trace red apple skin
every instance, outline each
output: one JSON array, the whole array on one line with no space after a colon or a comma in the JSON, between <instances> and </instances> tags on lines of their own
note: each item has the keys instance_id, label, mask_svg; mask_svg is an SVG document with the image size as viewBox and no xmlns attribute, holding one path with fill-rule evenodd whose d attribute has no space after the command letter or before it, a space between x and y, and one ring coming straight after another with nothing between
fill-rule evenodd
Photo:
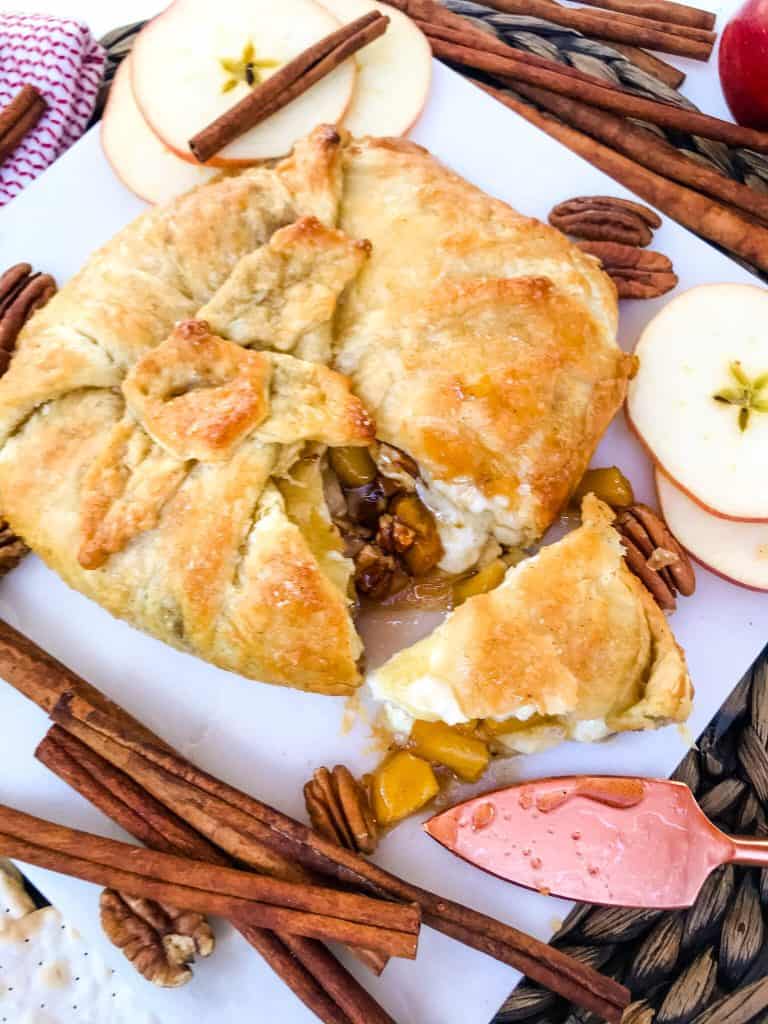
<instances>
[{"instance_id":1,"label":"red apple skin","mask_svg":"<svg viewBox=\"0 0 768 1024\"><path fill-rule=\"evenodd\" d=\"M768 587L759 587L733 578L714 568L706 562L694 552L682 545L682 541L677 541L684 547L688 554L696 563L709 572L728 583L735 585L753 592L762 593L768 593ZM663 504L656 479L654 481L654 487L656 495L656 501L657 505L661 511L662 518L665 518ZM672 482L677 486L676 481Z\"/></svg>"},{"instance_id":2,"label":"red apple skin","mask_svg":"<svg viewBox=\"0 0 768 1024\"><path fill-rule=\"evenodd\" d=\"M768 130L768 0L748 0L727 25L721 39L719 54L719 70L721 83L728 106L735 120L741 125L760 130Z\"/></svg>"},{"instance_id":3,"label":"red apple skin","mask_svg":"<svg viewBox=\"0 0 768 1024\"><path fill-rule=\"evenodd\" d=\"M663 464L658 458L634 422L630 414L628 403L625 399L624 410L626 422L631 432L642 446L653 465L661 472L681 491L701 508L716 518L734 522L758 524L768 522L768 517L748 517L728 515L708 505L681 483Z\"/></svg>"}]
</instances>

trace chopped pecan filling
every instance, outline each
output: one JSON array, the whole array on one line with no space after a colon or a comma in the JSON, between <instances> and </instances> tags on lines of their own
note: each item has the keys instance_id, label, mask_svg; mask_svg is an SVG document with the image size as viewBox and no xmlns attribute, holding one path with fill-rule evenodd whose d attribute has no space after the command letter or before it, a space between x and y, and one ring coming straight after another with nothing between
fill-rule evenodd
<instances>
[{"instance_id":1,"label":"chopped pecan filling","mask_svg":"<svg viewBox=\"0 0 768 1024\"><path fill-rule=\"evenodd\" d=\"M366 448L336 448L329 451L329 463L334 475L326 484L326 498L331 515L344 540L345 552L355 562L355 585L358 593L379 602L402 590L415 578L422 577L433 571L444 553L433 515L416 494L417 466L409 456L395 448L381 444L378 450L378 464Z\"/></svg>"}]
</instances>

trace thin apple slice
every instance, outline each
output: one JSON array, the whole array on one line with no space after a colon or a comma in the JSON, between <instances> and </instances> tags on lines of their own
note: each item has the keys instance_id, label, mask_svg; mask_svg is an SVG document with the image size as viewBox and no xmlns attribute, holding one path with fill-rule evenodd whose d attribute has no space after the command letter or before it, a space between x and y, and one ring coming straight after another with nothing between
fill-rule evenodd
<instances>
[{"instance_id":1,"label":"thin apple slice","mask_svg":"<svg viewBox=\"0 0 768 1024\"><path fill-rule=\"evenodd\" d=\"M672 483L661 471L656 469L656 486L663 515L670 529L684 548L701 564L729 581L755 590L768 591L768 524L737 522L717 517L706 511Z\"/></svg>"},{"instance_id":2,"label":"thin apple slice","mask_svg":"<svg viewBox=\"0 0 768 1024\"><path fill-rule=\"evenodd\" d=\"M208 180L216 173L215 169L199 165L195 166L180 159L162 144L143 119L133 97L130 78L130 56L121 63L113 81L101 125L101 142L107 159L118 177L135 194L151 203L164 202Z\"/></svg>"},{"instance_id":3,"label":"thin apple slice","mask_svg":"<svg viewBox=\"0 0 768 1024\"><path fill-rule=\"evenodd\" d=\"M177 0L138 35L132 54L132 87L137 104L149 126L167 146L183 159L194 161L188 146L189 138L242 99L252 89L246 80L246 63L250 64L248 74L263 80L315 42L339 28L339 20L313 0ZM356 62L349 59L291 103L228 145L209 164L217 166L243 166L289 153L295 142L321 123L340 123L352 98L356 75Z\"/></svg>"},{"instance_id":4,"label":"thin apple slice","mask_svg":"<svg viewBox=\"0 0 768 1024\"><path fill-rule=\"evenodd\" d=\"M640 368L629 387L627 410L630 422L662 470L695 501L715 515L728 519L756 522L768 522L768 291L758 286L725 284L699 286L670 301L643 331L636 348Z\"/></svg>"},{"instance_id":5,"label":"thin apple slice","mask_svg":"<svg viewBox=\"0 0 768 1024\"><path fill-rule=\"evenodd\" d=\"M354 135L396 136L406 134L417 120L425 105L431 81L432 61L430 46L426 38L411 19L395 8L372 0L319 0L323 5L344 24L377 9L391 19L385 34L357 53L358 77L352 101L343 119L344 126Z\"/></svg>"}]
</instances>

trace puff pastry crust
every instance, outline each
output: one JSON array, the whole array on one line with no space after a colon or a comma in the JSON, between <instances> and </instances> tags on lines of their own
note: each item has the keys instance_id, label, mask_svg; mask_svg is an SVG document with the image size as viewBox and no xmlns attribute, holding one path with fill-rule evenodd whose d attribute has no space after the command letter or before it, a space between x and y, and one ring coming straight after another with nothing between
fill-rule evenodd
<instances>
[{"instance_id":1,"label":"puff pastry crust","mask_svg":"<svg viewBox=\"0 0 768 1024\"><path fill-rule=\"evenodd\" d=\"M25 328L0 389L0 502L12 526L68 583L153 635L231 670L266 681L337 695L359 686L361 644L351 619L351 569L323 499L320 465L326 445L368 445L375 435L407 451L420 465L422 498L438 511L448 569L472 564L489 536L507 543L530 543L541 535L581 476L600 437L621 402L632 363L615 345L616 296L608 277L555 230L520 215L452 174L418 146L399 140L352 140L322 126L278 163L216 180L141 216L105 245ZM450 542L467 527L475 540L457 553Z\"/></svg>"},{"instance_id":2,"label":"puff pastry crust","mask_svg":"<svg viewBox=\"0 0 768 1024\"><path fill-rule=\"evenodd\" d=\"M471 598L454 611L430 636L394 656L370 678L373 693L415 718L458 723L479 718L511 723L510 731L500 730L499 738L510 751L530 752L566 738L594 740L616 731L648 729L689 717L693 690L683 653L675 641L662 611L624 562L620 535L612 528L613 512L592 494L583 500L582 526L509 571L498 589Z\"/></svg>"},{"instance_id":3,"label":"puff pastry crust","mask_svg":"<svg viewBox=\"0 0 768 1024\"><path fill-rule=\"evenodd\" d=\"M616 346L617 305L614 287L593 259L581 253L562 234L509 208L438 164L425 150L405 140L365 139L351 142L344 151L344 191L339 224L351 236L365 235L372 243L371 257L340 310L335 366L352 378L354 389L376 418L378 437L407 451L417 462L422 473L421 496L437 515L445 552L442 568L455 572L472 566L489 534L504 544L526 546L542 537L582 475L601 436L622 402L634 361Z\"/></svg>"}]
</instances>

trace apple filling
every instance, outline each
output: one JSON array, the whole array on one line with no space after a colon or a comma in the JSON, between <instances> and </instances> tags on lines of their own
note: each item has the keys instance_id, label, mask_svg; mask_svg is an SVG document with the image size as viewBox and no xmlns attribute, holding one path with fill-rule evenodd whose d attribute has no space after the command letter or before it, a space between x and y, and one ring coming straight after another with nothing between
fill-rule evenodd
<instances>
[{"instance_id":1,"label":"apple filling","mask_svg":"<svg viewBox=\"0 0 768 1024\"><path fill-rule=\"evenodd\" d=\"M326 500L333 520L343 538L345 554L355 563L354 583L358 595L380 603L407 589L412 583L433 573L443 551L434 517L414 492L419 468L405 453L382 444L377 450L378 464L369 449L348 447L330 448L328 462L331 473L326 476ZM450 585L444 587L447 608L450 595Z\"/></svg>"},{"instance_id":2,"label":"apple filling","mask_svg":"<svg viewBox=\"0 0 768 1024\"><path fill-rule=\"evenodd\" d=\"M498 543L485 541L473 567L457 573L445 571L441 566L445 553L438 517L420 497L420 475L418 466L409 455L390 445L379 442L375 448L343 447L329 449L324 482L327 507L344 543L344 553L355 562L354 583L357 595L366 601L398 607L448 611L471 596L493 589L501 582L509 565L516 564L524 554L516 549L503 550Z\"/></svg>"}]
</instances>

